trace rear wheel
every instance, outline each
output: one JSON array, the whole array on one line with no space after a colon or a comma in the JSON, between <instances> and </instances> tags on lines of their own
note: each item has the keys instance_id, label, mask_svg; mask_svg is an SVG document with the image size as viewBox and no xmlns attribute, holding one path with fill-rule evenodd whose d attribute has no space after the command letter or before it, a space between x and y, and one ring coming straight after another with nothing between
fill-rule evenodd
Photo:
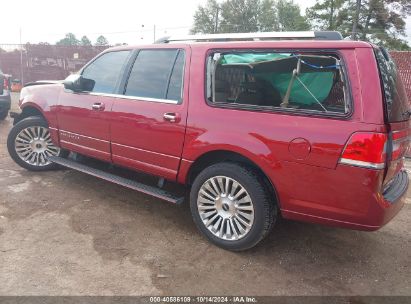
<instances>
[{"instance_id":1,"label":"rear wheel","mask_svg":"<svg viewBox=\"0 0 411 304\"><path fill-rule=\"evenodd\" d=\"M53 144L48 127L47 123L43 118L35 116L26 118L17 123L11 130L8 136L7 143L8 150L10 155L17 164L26 169L34 171L41 171L53 169L57 167L57 165L49 161L48 156L65 156L66 152Z\"/></svg>"},{"instance_id":2,"label":"rear wheel","mask_svg":"<svg viewBox=\"0 0 411 304\"><path fill-rule=\"evenodd\" d=\"M277 212L276 203L258 173L253 170L234 163L219 163L206 168L198 175L193 184L190 195L190 205L193 218L200 231L212 242L218 246L228 250L238 251L248 249L254 246L264 238L271 229L276 218Z\"/></svg>"}]
</instances>

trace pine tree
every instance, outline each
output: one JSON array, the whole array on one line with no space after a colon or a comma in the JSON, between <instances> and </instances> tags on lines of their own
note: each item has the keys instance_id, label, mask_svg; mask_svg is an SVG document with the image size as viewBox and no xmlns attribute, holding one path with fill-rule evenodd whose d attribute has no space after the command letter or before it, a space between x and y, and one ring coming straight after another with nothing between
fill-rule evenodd
<instances>
[{"instance_id":1,"label":"pine tree","mask_svg":"<svg viewBox=\"0 0 411 304\"><path fill-rule=\"evenodd\" d=\"M107 46L109 45L108 41L105 37L101 35L101 36L98 37L96 41L95 46Z\"/></svg>"},{"instance_id":2,"label":"pine tree","mask_svg":"<svg viewBox=\"0 0 411 304\"><path fill-rule=\"evenodd\" d=\"M68 46L79 45L80 42L73 33L68 33L64 36L66 37L62 39L57 42L56 41L56 45L61 45Z\"/></svg>"},{"instance_id":3,"label":"pine tree","mask_svg":"<svg viewBox=\"0 0 411 304\"><path fill-rule=\"evenodd\" d=\"M194 25L190 32L195 33L199 33L246 32L269 31L290 31L305 30L309 29L309 25L304 16L301 15L300 8L293 0L226 0L221 2L221 4L214 0L209 0L205 6L199 6L194 16Z\"/></svg>"},{"instance_id":4,"label":"pine tree","mask_svg":"<svg viewBox=\"0 0 411 304\"><path fill-rule=\"evenodd\" d=\"M307 15L311 21L313 27L326 30L330 29L340 31L344 37L349 37L353 36L356 39L368 41L384 46L390 49L406 50L411 48L403 39L405 35L405 20L407 16L411 14L411 2L408 0L361 0L358 13L358 23L354 28L356 33L353 33L353 24L356 19L356 14L357 0L319 0L315 5L307 10ZM335 5L332 27L327 19L327 12L331 12L331 4Z\"/></svg>"},{"instance_id":5,"label":"pine tree","mask_svg":"<svg viewBox=\"0 0 411 304\"><path fill-rule=\"evenodd\" d=\"M216 0L208 0L205 6L200 5L194 15L194 25L190 32L194 34L199 33L205 34L208 33L220 33L220 22L221 18L220 11L220 7Z\"/></svg>"},{"instance_id":6,"label":"pine tree","mask_svg":"<svg viewBox=\"0 0 411 304\"><path fill-rule=\"evenodd\" d=\"M85 46L91 46L92 44L90 40L87 36L83 36L80 41L80 45Z\"/></svg>"},{"instance_id":7,"label":"pine tree","mask_svg":"<svg viewBox=\"0 0 411 304\"><path fill-rule=\"evenodd\" d=\"M298 31L309 30L310 26L305 17L301 15L300 7L292 0L278 0L277 5L277 11L278 17L279 27L281 31Z\"/></svg>"},{"instance_id":8,"label":"pine tree","mask_svg":"<svg viewBox=\"0 0 411 304\"><path fill-rule=\"evenodd\" d=\"M313 20L312 24L313 28L324 30L336 30L337 28L336 19L339 14L343 4L345 0L318 0L315 5L307 9L306 14L308 20Z\"/></svg>"}]
</instances>

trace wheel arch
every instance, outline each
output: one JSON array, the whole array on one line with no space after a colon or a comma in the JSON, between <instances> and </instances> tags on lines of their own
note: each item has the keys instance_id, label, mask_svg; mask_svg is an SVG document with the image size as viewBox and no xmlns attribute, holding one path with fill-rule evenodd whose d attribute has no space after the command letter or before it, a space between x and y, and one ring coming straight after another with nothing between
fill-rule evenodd
<instances>
[{"instance_id":1,"label":"wheel arch","mask_svg":"<svg viewBox=\"0 0 411 304\"><path fill-rule=\"evenodd\" d=\"M15 117L13 125L24 119L30 117L35 116L39 116L42 118L49 124L49 123L42 111L34 105L30 104L31 105L27 105L22 108L22 112L16 117Z\"/></svg>"},{"instance_id":2,"label":"wheel arch","mask_svg":"<svg viewBox=\"0 0 411 304\"><path fill-rule=\"evenodd\" d=\"M186 177L186 185L191 186L194 180L199 173L203 170L209 166L222 162L233 162L241 164L253 169L261 176L266 186L270 193L274 198L276 203L280 206L279 196L276 188L273 182L263 170L253 161L249 158L237 152L226 150L212 150L214 151L209 151L199 156L191 165L188 170Z\"/></svg>"}]
</instances>

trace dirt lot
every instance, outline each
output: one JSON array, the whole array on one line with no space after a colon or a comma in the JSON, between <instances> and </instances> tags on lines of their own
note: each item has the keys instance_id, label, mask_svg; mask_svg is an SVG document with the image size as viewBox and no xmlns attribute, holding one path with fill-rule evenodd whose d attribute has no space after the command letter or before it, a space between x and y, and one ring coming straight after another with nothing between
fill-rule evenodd
<instances>
[{"instance_id":1,"label":"dirt lot","mask_svg":"<svg viewBox=\"0 0 411 304\"><path fill-rule=\"evenodd\" d=\"M66 170L42 173L29 172L18 167L8 156L5 141L12 122L8 119L0 124L0 295L205 295L411 295L411 204L407 204L396 218L380 231L370 233L331 228L288 221L279 222L269 237L255 249L244 253L232 253L214 247L199 235L191 219L187 204L178 207L74 171Z\"/></svg>"}]
</instances>

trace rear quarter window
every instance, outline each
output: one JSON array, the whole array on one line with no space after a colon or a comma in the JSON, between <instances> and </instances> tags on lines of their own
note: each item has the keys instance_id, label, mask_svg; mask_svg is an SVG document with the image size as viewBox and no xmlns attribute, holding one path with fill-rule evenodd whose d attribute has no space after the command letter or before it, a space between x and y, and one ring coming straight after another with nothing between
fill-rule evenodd
<instances>
[{"instance_id":1,"label":"rear quarter window","mask_svg":"<svg viewBox=\"0 0 411 304\"><path fill-rule=\"evenodd\" d=\"M335 54L291 52L265 52L247 51L243 52L228 51L212 53L209 57L207 67L207 100L212 105L228 105L234 107L244 107L250 109L280 110L296 112L312 112L319 114L347 115L350 110L344 71L341 60Z\"/></svg>"},{"instance_id":2,"label":"rear quarter window","mask_svg":"<svg viewBox=\"0 0 411 304\"><path fill-rule=\"evenodd\" d=\"M409 118L408 112L410 107L404 86L395 64L387 51L381 48L375 48L375 54L380 74L381 85L384 98L384 104L387 122L405 121Z\"/></svg>"}]
</instances>

